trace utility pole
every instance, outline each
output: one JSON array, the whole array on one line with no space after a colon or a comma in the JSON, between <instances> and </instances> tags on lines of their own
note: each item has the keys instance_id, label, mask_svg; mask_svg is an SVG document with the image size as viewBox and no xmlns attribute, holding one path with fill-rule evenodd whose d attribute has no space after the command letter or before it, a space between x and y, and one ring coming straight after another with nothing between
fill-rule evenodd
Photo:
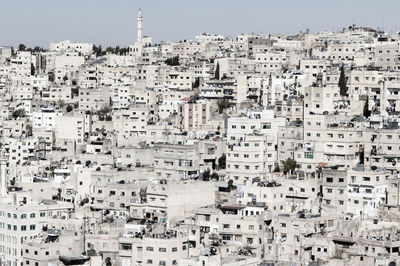
<instances>
[{"instance_id":1,"label":"utility pole","mask_svg":"<svg viewBox=\"0 0 400 266\"><path fill-rule=\"evenodd\" d=\"M88 218L89 217L85 216L83 218L83 253L81 254L86 255L86 220L88 220Z\"/></svg>"},{"instance_id":2,"label":"utility pole","mask_svg":"<svg viewBox=\"0 0 400 266\"><path fill-rule=\"evenodd\" d=\"M187 226L187 258L189 258L190 254L190 240L189 242L190 236L190 230L192 225L193 227L193 224L185 223L180 224L183 225Z\"/></svg>"},{"instance_id":3,"label":"utility pole","mask_svg":"<svg viewBox=\"0 0 400 266\"><path fill-rule=\"evenodd\" d=\"M189 233L190 235L190 228L188 225L187 236L187 258L189 258L190 254L189 249L190 251Z\"/></svg>"}]
</instances>

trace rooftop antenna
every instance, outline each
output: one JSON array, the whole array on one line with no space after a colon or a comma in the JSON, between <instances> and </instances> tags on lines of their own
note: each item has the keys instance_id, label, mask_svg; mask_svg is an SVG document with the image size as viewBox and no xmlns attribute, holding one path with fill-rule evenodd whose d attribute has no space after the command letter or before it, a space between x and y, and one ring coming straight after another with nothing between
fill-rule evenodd
<instances>
[{"instance_id":1,"label":"rooftop antenna","mask_svg":"<svg viewBox=\"0 0 400 266\"><path fill-rule=\"evenodd\" d=\"M0 152L0 165L1 171L0 169L1 179L1 185L0 192L1 196L5 196L7 194L6 181L6 176L7 160L5 154L4 148L2 148L2 150Z\"/></svg>"}]
</instances>

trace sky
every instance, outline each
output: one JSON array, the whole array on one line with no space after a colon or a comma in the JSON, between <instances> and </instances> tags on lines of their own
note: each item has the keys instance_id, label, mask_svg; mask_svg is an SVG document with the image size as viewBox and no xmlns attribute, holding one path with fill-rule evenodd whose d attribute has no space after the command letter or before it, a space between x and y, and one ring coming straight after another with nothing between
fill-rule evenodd
<instances>
[{"instance_id":1,"label":"sky","mask_svg":"<svg viewBox=\"0 0 400 266\"><path fill-rule=\"evenodd\" d=\"M229 37L234 37L241 33L253 33L266 35L274 33L295 34L308 29L312 32L327 30L337 31L352 24L383 29L390 34L400 31L400 21L397 16L400 9L400 0L0 0L0 46L17 46L21 42L29 47L40 46L47 48L49 43L65 40L70 40L76 42L89 42L106 46L127 46L136 42L136 23L137 13L140 7L144 15L143 34L152 37L154 43L164 40L176 41L183 40L194 40L195 36L203 32L219 34Z\"/></svg>"}]
</instances>

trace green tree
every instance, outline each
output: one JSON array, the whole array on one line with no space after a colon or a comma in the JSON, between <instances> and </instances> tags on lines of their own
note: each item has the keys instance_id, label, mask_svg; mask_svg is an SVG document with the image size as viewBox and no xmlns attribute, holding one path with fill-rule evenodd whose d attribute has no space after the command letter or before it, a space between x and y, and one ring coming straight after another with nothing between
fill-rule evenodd
<instances>
[{"instance_id":1,"label":"green tree","mask_svg":"<svg viewBox=\"0 0 400 266\"><path fill-rule=\"evenodd\" d=\"M225 98L224 99L218 100L217 104L219 113L221 114L223 111L231 106L231 104L229 100L230 99Z\"/></svg>"},{"instance_id":2,"label":"green tree","mask_svg":"<svg viewBox=\"0 0 400 266\"><path fill-rule=\"evenodd\" d=\"M42 52L46 50L45 49L41 47L37 46L35 46L32 51L38 53L38 52Z\"/></svg>"},{"instance_id":3,"label":"green tree","mask_svg":"<svg viewBox=\"0 0 400 266\"><path fill-rule=\"evenodd\" d=\"M16 109L18 110L14 110L12 114L12 117L15 119L22 117L25 117L26 113L24 109Z\"/></svg>"},{"instance_id":4,"label":"green tree","mask_svg":"<svg viewBox=\"0 0 400 266\"><path fill-rule=\"evenodd\" d=\"M57 104L61 109L65 106L65 102L63 100L59 100L58 102L57 100Z\"/></svg>"},{"instance_id":5,"label":"green tree","mask_svg":"<svg viewBox=\"0 0 400 266\"><path fill-rule=\"evenodd\" d=\"M226 154L222 154L221 157L218 158L218 165L219 169L226 169Z\"/></svg>"},{"instance_id":6,"label":"green tree","mask_svg":"<svg viewBox=\"0 0 400 266\"><path fill-rule=\"evenodd\" d=\"M203 181L209 181L211 176L210 169L208 169L204 172L203 173L202 177Z\"/></svg>"},{"instance_id":7,"label":"green tree","mask_svg":"<svg viewBox=\"0 0 400 266\"><path fill-rule=\"evenodd\" d=\"M69 103L66 108L67 113L68 112L70 112L74 109L73 108Z\"/></svg>"},{"instance_id":8,"label":"green tree","mask_svg":"<svg viewBox=\"0 0 400 266\"><path fill-rule=\"evenodd\" d=\"M28 136L32 136L32 125L30 124L29 123L26 127L26 135Z\"/></svg>"},{"instance_id":9,"label":"green tree","mask_svg":"<svg viewBox=\"0 0 400 266\"><path fill-rule=\"evenodd\" d=\"M297 162L293 159L291 158L289 158L283 162L283 170L284 174L286 174L290 172L293 172L295 170Z\"/></svg>"},{"instance_id":10,"label":"green tree","mask_svg":"<svg viewBox=\"0 0 400 266\"><path fill-rule=\"evenodd\" d=\"M127 47L123 48L120 48L119 53L120 55L124 55L129 53L129 48L125 48Z\"/></svg>"},{"instance_id":11,"label":"green tree","mask_svg":"<svg viewBox=\"0 0 400 266\"><path fill-rule=\"evenodd\" d=\"M215 180L219 180L219 176L218 173L214 172L212 173L210 178Z\"/></svg>"},{"instance_id":12,"label":"green tree","mask_svg":"<svg viewBox=\"0 0 400 266\"><path fill-rule=\"evenodd\" d=\"M22 51L26 50L26 45L25 45L21 43L20 45L19 43L18 50Z\"/></svg>"},{"instance_id":13,"label":"green tree","mask_svg":"<svg viewBox=\"0 0 400 266\"><path fill-rule=\"evenodd\" d=\"M95 53L97 57L101 56L103 54L102 47L101 45L97 46L95 45L94 44L92 49L94 53Z\"/></svg>"},{"instance_id":14,"label":"green tree","mask_svg":"<svg viewBox=\"0 0 400 266\"><path fill-rule=\"evenodd\" d=\"M32 76L35 75L35 67L33 63L31 63L31 74Z\"/></svg>"},{"instance_id":15,"label":"green tree","mask_svg":"<svg viewBox=\"0 0 400 266\"><path fill-rule=\"evenodd\" d=\"M102 107L98 112L99 115L105 115L111 112L111 108L109 106L105 105L102 106Z\"/></svg>"},{"instance_id":16,"label":"green tree","mask_svg":"<svg viewBox=\"0 0 400 266\"><path fill-rule=\"evenodd\" d=\"M78 96L79 94L79 88L77 87L75 88L71 88L71 91L72 95Z\"/></svg>"},{"instance_id":17,"label":"green tree","mask_svg":"<svg viewBox=\"0 0 400 266\"><path fill-rule=\"evenodd\" d=\"M198 88L200 85L200 78L198 77L196 77L195 80L192 85L192 88Z\"/></svg>"},{"instance_id":18,"label":"green tree","mask_svg":"<svg viewBox=\"0 0 400 266\"><path fill-rule=\"evenodd\" d=\"M220 69L219 62L217 62L216 69L215 68L214 78L217 80L221 79L220 78Z\"/></svg>"},{"instance_id":19,"label":"green tree","mask_svg":"<svg viewBox=\"0 0 400 266\"><path fill-rule=\"evenodd\" d=\"M166 59L165 62L167 65L174 66L178 66L180 64L179 61L179 56L174 56L174 57Z\"/></svg>"},{"instance_id":20,"label":"green tree","mask_svg":"<svg viewBox=\"0 0 400 266\"><path fill-rule=\"evenodd\" d=\"M364 105L363 111L363 115L365 118L369 118L371 114L371 111L369 109L369 100L368 97Z\"/></svg>"},{"instance_id":21,"label":"green tree","mask_svg":"<svg viewBox=\"0 0 400 266\"><path fill-rule=\"evenodd\" d=\"M55 77L54 72L49 72L48 74L48 78L50 82L54 82L55 81Z\"/></svg>"},{"instance_id":22,"label":"green tree","mask_svg":"<svg viewBox=\"0 0 400 266\"><path fill-rule=\"evenodd\" d=\"M106 53L113 53L114 54L115 53L115 49L112 47L107 47L106 49Z\"/></svg>"},{"instance_id":23,"label":"green tree","mask_svg":"<svg viewBox=\"0 0 400 266\"><path fill-rule=\"evenodd\" d=\"M345 71L343 63L340 69L340 75L338 85L340 89L340 94L341 96L345 96L349 95L347 93L348 88L347 87L347 79L345 75Z\"/></svg>"}]
</instances>

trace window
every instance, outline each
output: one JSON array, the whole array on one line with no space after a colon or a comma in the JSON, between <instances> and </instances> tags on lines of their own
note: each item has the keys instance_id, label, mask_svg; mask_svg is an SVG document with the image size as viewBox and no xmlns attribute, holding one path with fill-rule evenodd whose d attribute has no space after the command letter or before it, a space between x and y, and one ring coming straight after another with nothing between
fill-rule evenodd
<instances>
[{"instance_id":1,"label":"window","mask_svg":"<svg viewBox=\"0 0 400 266\"><path fill-rule=\"evenodd\" d=\"M26 231L26 227L27 229L26 225L21 225L21 231Z\"/></svg>"},{"instance_id":2,"label":"window","mask_svg":"<svg viewBox=\"0 0 400 266\"><path fill-rule=\"evenodd\" d=\"M21 217L21 219L26 219L26 214L22 214Z\"/></svg>"},{"instance_id":3,"label":"window","mask_svg":"<svg viewBox=\"0 0 400 266\"><path fill-rule=\"evenodd\" d=\"M172 250L172 252L177 252L178 251L177 247L173 247Z\"/></svg>"},{"instance_id":4,"label":"window","mask_svg":"<svg viewBox=\"0 0 400 266\"><path fill-rule=\"evenodd\" d=\"M154 262L150 259L148 259L147 262L147 264L152 264Z\"/></svg>"},{"instance_id":5,"label":"window","mask_svg":"<svg viewBox=\"0 0 400 266\"><path fill-rule=\"evenodd\" d=\"M262 129L271 129L271 123L264 123L266 124L262 124Z\"/></svg>"},{"instance_id":6,"label":"window","mask_svg":"<svg viewBox=\"0 0 400 266\"><path fill-rule=\"evenodd\" d=\"M166 262L164 261L159 261L159 265L166 265Z\"/></svg>"},{"instance_id":7,"label":"window","mask_svg":"<svg viewBox=\"0 0 400 266\"><path fill-rule=\"evenodd\" d=\"M159 252L166 252L166 248L159 248Z\"/></svg>"},{"instance_id":8,"label":"window","mask_svg":"<svg viewBox=\"0 0 400 266\"><path fill-rule=\"evenodd\" d=\"M40 217L45 217L46 215L46 213L45 212L41 212L40 215Z\"/></svg>"},{"instance_id":9,"label":"window","mask_svg":"<svg viewBox=\"0 0 400 266\"><path fill-rule=\"evenodd\" d=\"M120 249L123 250L132 250L132 244L130 243L121 243L120 245Z\"/></svg>"},{"instance_id":10,"label":"window","mask_svg":"<svg viewBox=\"0 0 400 266\"><path fill-rule=\"evenodd\" d=\"M30 225L30 230L35 230L36 228L36 226L34 225Z\"/></svg>"},{"instance_id":11,"label":"window","mask_svg":"<svg viewBox=\"0 0 400 266\"><path fill-rule=\"evenodd\" d=\"M309 159L313 159L314 157L314 156L313 152L304 152L304 158Z\"/></svg>"},{"instance_id":12,"label":"window","mask_svg":"<svg viewBox=\"0 0 400 266\"><path fill-rule=\"evenodd\" d=\"M35 213L31 213L30 216L30 218L35 218Z\"/></svg>"},{"instance_id":13,"label":"window","mask_svg":"<svg viewBox=\"0 0 400 266\"><path fill-rule=\"evenodd\" d=\"M149 251L153 251L154 250L153 247L146 247L146 250Z\"/></svg>"}]
</instances>

